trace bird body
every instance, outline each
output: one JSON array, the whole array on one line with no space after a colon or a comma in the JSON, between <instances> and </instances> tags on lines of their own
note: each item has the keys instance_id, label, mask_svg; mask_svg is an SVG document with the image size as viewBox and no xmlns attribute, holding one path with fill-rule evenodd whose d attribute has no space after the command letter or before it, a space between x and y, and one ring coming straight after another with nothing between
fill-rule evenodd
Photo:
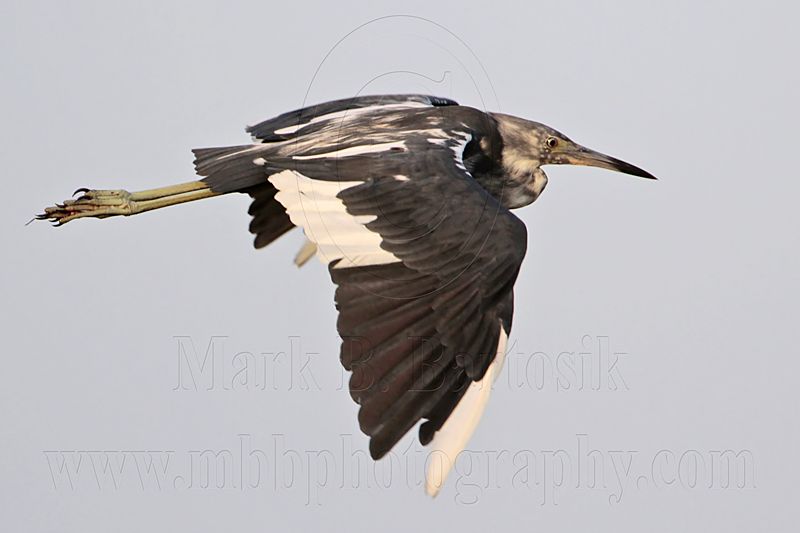
<instances>
[{"instance_id":1,"label":"bird body","mask_svg":"<svg viewBox=\"0 0 800 533\"><path fill-rule=\"evenodd\" d=\"M379 460L420 420L419 441L433 448L425 490L435 495L478 423L503 360L513 315L513 287L526 252L527 232L524 224L509 210L533 203L548 184L542 164L587 164L652 178L639 168L579 146L552 128L505 114L484 112L447 99L420 95L362 96L321 104L286 113L248 128L253 144L194 150L198 182L141 192L82 190L83 196L45 210L40 217L62 224L76 218L126 215L231 192L245 192L253 198L249 211L257 249L263 247L293 228L301 226L308 240L295 261L300 264L314 254L327 264L335 285L342 364L351 372L350 393L359 406L359 426L370 438L370 454Z\"/></svg>"}]
</instances>

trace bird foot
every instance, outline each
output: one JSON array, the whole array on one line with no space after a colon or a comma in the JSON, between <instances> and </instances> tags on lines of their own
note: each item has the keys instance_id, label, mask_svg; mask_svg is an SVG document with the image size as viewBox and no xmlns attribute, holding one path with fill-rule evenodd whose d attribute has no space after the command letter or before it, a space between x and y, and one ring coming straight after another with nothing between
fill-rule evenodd
<instances>
[{"instance_id":1,"label":"bird foot","mask_svg":"<svg viewBox=\"0 0 800 533\"><path fill-rule=\"evenodd\" d=\"M71 199L51 207L45 208L44 212L35 216L35 220L48 220L56 226L60 226L75 219L87 217L102 218L120 215L126 216L134 213L136 205L131 199L131 193L124 190L92 190L81 187L72 195L81 194L78 198Z\"/></svg>"}]
</instances>

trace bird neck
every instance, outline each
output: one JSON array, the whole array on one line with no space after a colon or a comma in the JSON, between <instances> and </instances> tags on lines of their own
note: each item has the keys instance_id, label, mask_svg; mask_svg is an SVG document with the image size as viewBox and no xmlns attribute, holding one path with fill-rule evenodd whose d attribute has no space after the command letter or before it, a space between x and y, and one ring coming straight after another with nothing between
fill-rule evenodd
<instances>
[{"instance_id":1,"label":"bird neck","mask_svg":"<svg viewBox=\"0 0 800 533\"><path fill-rule=\"evenodd\" d=\"M548 178L542 169L538 167L527 173L510 173L502 167L498 167L491 172L474 175L476 181L504 206L509 209L515 209L529 205L537 199L546 186Z\"/></svg>"}]
</instances>

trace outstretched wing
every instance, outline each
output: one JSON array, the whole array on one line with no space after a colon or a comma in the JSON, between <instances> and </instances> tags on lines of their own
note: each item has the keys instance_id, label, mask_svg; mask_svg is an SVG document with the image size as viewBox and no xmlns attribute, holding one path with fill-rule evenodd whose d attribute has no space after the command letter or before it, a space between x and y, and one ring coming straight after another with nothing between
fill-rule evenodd
<instances>
[{"instance_id":1,"label":"outstretched wing","mask_svg":"<svg viewBox=\"0 0 800 533\"><path fill-rule=\"evenodd\" d=\"M498 352L504 352L513 312L513 288L526 248L526 227L473 179L463 165L462 152L474 134L459 121L438 121L429 113L414 120L435 125L426 129L404 129L393 136L363 141L348 137L344 148L294 156L281 171L273 161L269 180L278 191L274 198L283 205L293 224L304 227L307 237L317 245L319 258L328 263L332 279L338 286L336 293L342 364L351 372L350 393L359 406L360 428L370 437L370 452L375 459L384 456L411 427L423 418L418 437L423 444L433 443L443 456L439 474L428 472L429 492L435 493L475 427L488 397L492 377L499 371ZM375 121L395 121L395 117L375 116Z\"/></svg>"}]
</instances>

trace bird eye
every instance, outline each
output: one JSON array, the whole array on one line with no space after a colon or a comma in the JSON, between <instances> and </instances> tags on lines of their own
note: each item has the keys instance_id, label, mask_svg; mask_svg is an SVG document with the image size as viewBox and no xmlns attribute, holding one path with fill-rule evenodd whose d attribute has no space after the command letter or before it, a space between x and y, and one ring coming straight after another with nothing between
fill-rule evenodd
<instances>
[{"instance_id":1,"label":"bird eye","mask_svg":"<svg viewBox=\"0 0 800 533\"><path fill-rule=\"evenodd\" d=\"M546 140L546 144L550 149L554 148L559 145L559 140L555 137L548 137Z\"/></svg>"}]
</instances>

